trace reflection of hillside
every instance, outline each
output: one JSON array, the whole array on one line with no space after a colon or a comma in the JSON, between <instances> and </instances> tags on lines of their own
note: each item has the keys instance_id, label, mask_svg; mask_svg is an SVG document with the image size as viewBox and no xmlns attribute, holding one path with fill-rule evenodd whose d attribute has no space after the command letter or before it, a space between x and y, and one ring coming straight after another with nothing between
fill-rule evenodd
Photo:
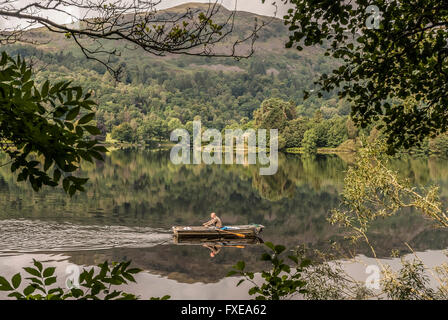
<instances>
[{"instance_id":1,"label":"reflection of hillside","mask_svg":"<svg viewBox=\"0 0 448 320\"><path fill-rule=\"evenodd\" d=\"M252 181L252 184L259 193L262 198L272 201L277 201L283 198L292 198L295 190L295 186L282 169L278 169L280 170L274 175L261 175L254 173Z\"/></svg>"},{"instance_id":2,"label":"reflection of hillside","mask_svg":"<svg viewBox=\"0 0 448 320\"><path fill-rule=\"evenodd\" d=\"M91 218L110 223L146 223L152 226L169 226L175 222L197 223L211 210L216 210L225 215L229 222L256 222L276 216L280 217L294 215L289 208L297 187L304 187L311 195L327 190L337 196L336 190L341 188L342 171L331 172L335 159L321 159L322 164L303 166L300 157L291 158L281 157L279 172L273 176L259 176L257 166L206 166L202 165L175 166L169 160L166 153L142 152L137 153L117 151L110 154L104 166L96 168L90 164L83 165L83 170L90 179L87 193L78 195L73 199L69 199L60 190L47 188L37 195L26 184L16 184L8 170L0 171L7 186L0 191L0 196L9 206L3 215L68 218ZM272 204L273 199L282 201ZM310 183L315 190L307 188ZM339 159L338 166L344 166ZM43 210L51 206L52 210ZM299 206L295 205L295 212Z\"/></svg>"},{"instance_id":3,"label":"reflection of hillside","mask_svg":"<svg viewBox=\"0 0 448 320\"><path fill-rule=\"evenodd\" d=\"M27 184L17 184L8 167L0 168L0 200L2 204L1 218L22 218L65 221L93 225L119 225L169 228L173 225L188 225L203 222L211 211L216 211L224 220L225 224L261 223L267 227L262 236L264 240L291 246L302 243L315 248L326 248L331 240L342 237L340 232L326 221L330 210L338 206L347 164L337 155L319 156L314 158L279 154L279 170L275 176L260 176L258 166L229 165L192 165L176 166L171 163L166 152L117 150L109 154L104 165L83 164L82 171L90 177L88 191L71 199L57 189L46 188L41 192L35 194ZM92 253L73 253L74 258L90 260L89 264L114 255L116 260L127 255L149 270L185 281L215 281L228 271L228 267L242 258L253 262L256 269L262 265L257 261L256 249L246 249L239 251L226 250L211 262L207 251L186 247L163 246L143 249L114 249ZM407 213L391 218L378 221L372 231L372 239L377 242L378 255L387 256L392 248L403 248L403 241L411 243L414 248L420 250L445 248L447 236L443 233L432 236L432 228L414 213ZM448 198L448 171L445 160L405 158L392 164L414 184L440 184L443 201ZM210 262L201 265L203 256ZM361 248L362 252L369 254L368 248ZM210 269L219 271L213 275Z\"/></svg>"},{"instance_id":4,"label":"reflection of hillside","mask_svg":"<svg viewBox=\"0 0 448 320\"><path fill-rule=\"evenodd\" d=\"M262 246L251 246L244 249L234 248L225 248L214 258L210 258L209 251L205 248L198 246L186 246L164 245L155 247L142 249L125 249L119 248L105 251L89 252L82 252L70 253L71 258L71 262L82 265L91 265L99 263L105 260L112 261L132 260L133 265L140 268L155 274L161 275L180 282L187 283L202 282L207 283L216 282L225 277L228 272L235 263L240 260L245 260L248 264L249 269L255 271L265 267L267 263L259 261L258 257L262 251Z\"/></svg>"}]
</instances>

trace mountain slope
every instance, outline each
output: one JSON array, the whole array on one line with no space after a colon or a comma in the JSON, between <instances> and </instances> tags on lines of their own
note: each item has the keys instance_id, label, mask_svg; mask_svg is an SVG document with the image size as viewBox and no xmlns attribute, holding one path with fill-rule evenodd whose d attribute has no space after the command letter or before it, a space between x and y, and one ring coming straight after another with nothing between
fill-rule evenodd
<instances>
[{"instance_id":1,"label":"mountain slope","mask_svg":"<svg viewBox=\"0 0 448 320\"><path fill-rule=\"evenodd\" d=\"M122 41L105 43L106 49L114 46L122 52L121 57L112 57L112 63L116 66L121 65L125 68L120 82L116 83L106 71L105 67L92 60L86 60L74 42L59 34L53 34L43 29L36 29L29 32L33 38L49 43L38 46L13 45L8 47L7 51L37 60L36 65L42 67L36 78L38 82L47 79L56 81L71 80L94 92L98 105L97 119L109 133L118 125L126 123L135 131L145 123L153 123L158 119L169 121L173 119L185 126L196 117L200 117L205 125L219 129L237 123L244 123L252 119L253 111L258 108L264 99L275 97L294 102L297 106L297 115L312 116L316 110L322 107L330 108L334 114L347 114L349 109L332 94L328 94L321 98L313 97L303 102L303 90L313 88L313 82L321 73L330 71L335 63L323 55L323 49L318 47L306 48L302 51L284 48L288 32L282 21L274 18L259 16L246 12L238 12L235 19L234 30L231 37L219 45L217 51L230 45L236 38L250 33L256 20L268 23L259 33L253 56L247 59L217 58L178 55L156 56L144 52L140 49L128 50ZM204 8L199 4L187 4L160 12L168 15L176 11L181 12L187 7ZM223 7L217 21L230 13Z\"/></svg>"}]
</instances>

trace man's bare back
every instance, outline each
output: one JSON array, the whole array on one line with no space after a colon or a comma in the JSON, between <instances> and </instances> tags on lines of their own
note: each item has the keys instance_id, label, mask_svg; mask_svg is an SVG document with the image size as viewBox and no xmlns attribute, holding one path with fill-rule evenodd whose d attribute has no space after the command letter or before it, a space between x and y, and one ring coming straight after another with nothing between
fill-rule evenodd
<instances>
[{"instance_id":1,"label":"man's bare back","mask_svg":"<svg viewBox=\"0 0 448 320\"><path fill-rule=\"evenodd\" d=\"M210 220L202 225L204 226L214 226L218 228L222 228L222 222L220 218L214 213L215 212L211 213L211 220Z\"/></svg>"}]
</instances>

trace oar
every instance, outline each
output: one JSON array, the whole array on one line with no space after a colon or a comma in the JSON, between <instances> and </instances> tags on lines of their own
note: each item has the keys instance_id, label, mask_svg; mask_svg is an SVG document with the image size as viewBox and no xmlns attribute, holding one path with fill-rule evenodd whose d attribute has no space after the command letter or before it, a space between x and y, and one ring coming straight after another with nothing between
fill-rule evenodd
<instances>
[{"instance_id":1,"label":"oar","mask_svg":"<svg viewBox=\"0 0 448 320\"><path fill-rule=\"evenodd\" d=\"M239 237L243 238L247 237L245 235L240 233L236 233L220 229L217 229L218 231L227 232L227 233L235 235Z\"/></svg>"}]
</instances>

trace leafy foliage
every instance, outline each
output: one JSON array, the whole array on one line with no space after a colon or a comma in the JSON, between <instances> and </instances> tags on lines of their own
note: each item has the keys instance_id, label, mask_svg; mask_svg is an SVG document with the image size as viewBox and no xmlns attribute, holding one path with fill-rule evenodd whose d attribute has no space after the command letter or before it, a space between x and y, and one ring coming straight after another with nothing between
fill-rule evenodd
<instances>
[{"instance_id":1,"label":"leafy foliage","mask_svg":"<svg viewBox=\"0 0 448 320\"><path fill-rule=\"evenodd\" d=\"M352 115L357 123L364 127L381 119L388 141L388 153L392 153L401 147L408 148L422 142L425 137L432 137L448 130L448 118L446 114L448 82L448 3L444 0L418 0L338 1L284 0L293 6L284 17L290 32L287 47L295 47L301 51L303 46L324 45L327 49L326 55L339 59L342 65L335 68L331 74L323 73L317 82L325 93L340 89L339 96L353 102ZM378 10L378 16L374 12L373 4Z\"/></svg>"},{"instance_id":2,"label":"leafy foliage","mask_svg":"<svg viewBox=\"0 0 448 320\"><path fill-rule=\"evenodd\" d=\"M82 88L77 86L71 86L70 82L60 82L53 84L46 80L39 90L32 79L32 70L20 56L15 60L3 52L0 64L0 146L9 156L11 160L11 171L19 173L17 177L18 181L29 181L35 191L39 190L43 185L54 186L58 185L63 174L62 184L65 191L71 195L78 191L82 191L87 179L75 176L71 174L78 169L81 159L93 162L93 159L103 160L101 153L107 151L105 147L98 145L98 141L89 136L100 134L100 130L91 123L95 115L92 108L95 104L90 98L90 94L84 94Z\"/></svg>"},{"instance_id":3,"label":"leafy foliage","mask_svg":"<svg viewBox=\"0 0 448 320\"><path fill-rule=\"evenodd\" d=\"M255 124L259 127L267 129L277 129L282 132L288 120L291 120L295 118L295 111L293 103L288 103L280 99L271 98L273 99L264 100L259 109L254 112L254 116Z\"/></svg>"},{"instance_id":4,"label":"leafy foliage","mask_svg":"<svg viewBox=\"0 0 448 320\"><path fill-rule=\"evenodd\" d=\"M397 272L392 272L389 267L383 274L385 274L382 283L383 289L389 298L395 300L419 300L428 299L430 300L437 299L436 291L431 288L429 276L426 273L426 269L423 263L416 259L409 261L402 259L402 268ZM439 291L438 294L442 293L444 291Z\"/></svg>"},{"instance_id":5,"label":"leafy foliage","mask_svg":"<svg viewBox=\"0 0 448 320\"><path fill-rule=\"evenodd\" d=\"M57 277L55 274L56 267L49 267L45 268L41 262L33 259L33 267L25 267L23 268L30 277L24 278L29 281L22 284L22 275L19 273L15 274L9 282L5 277L0 276L0 291L5 291L10 292L7 296L21 300L64 300L68 299L91 300L135 300L139 298L132 294L127 293L113 287L124 285L131 282L136 283L134 276L142 271L137 268L129 268L131 262L112 263L110 264L106 261L98 266L99 270L93 268L83 270L79 277L79 286L69 282L67 286L71 289L51 286L57 282ZM165 300L170 298L168 295L161 298L151 298Z\"/></svg>"},{"instance_id":6,"label":"leafy foliage","mask_svg":"<svg viewBox=\"0 0 448 320\"><path fill-rule=\"evenodd\" d=\"M417 209L427 218L437 223L439 227L448 227L448 216L440 200L438 188L434 186L426 189L419 190L411 185L408 179L402 179L390 166L391 157L385 154L387 146L381 141L377 141L359 150L354 165L350 167L344 180L341 208L332 210L330 222L349 228L352 232L353 240L363 238L368 241L366 234L369 226L374 220L394 215L403 209L409 207Z\"/></svg>"},{"instance_id":7,"label":"leafy foliage","mask_svg":"<svg viewBox=\"0 0 448 320\"><path fill-rule=\"evenodd\" d=\"M311 264L310 260L303 257L298 250L292 252L292 254L288 255L288 259L293 265L292 267L283 260L280 256L286 249L283 245L273 245L270 241L264 244L271 250L262 254L261 259L270 262L272 266L272 270L260 272L264 282L260 287L254 280L254 272L245 271L246 266L244 261L239 261L233 268L234 270L230 271L227 276L238 275L244 277L238 282L237 287L246 280L255 285L249 291L249 295L256 295L255 300L276 300L289 298L298 293L303 294L307 292L303 288L306 284L301 275L302 271Z\"/></svg>"},{"instance_id":8,"label":"leafy foliage","mask_svg":"<svg viewBox=\"0 0 448 320\"><path fill-rule=\"evenodd\" d=\"M303 140L302 141L302 145L306 154L316 154L317 150L317 144L318 136L315 129L308 129L304 134Z\"/></svg>"}]
</instances>

